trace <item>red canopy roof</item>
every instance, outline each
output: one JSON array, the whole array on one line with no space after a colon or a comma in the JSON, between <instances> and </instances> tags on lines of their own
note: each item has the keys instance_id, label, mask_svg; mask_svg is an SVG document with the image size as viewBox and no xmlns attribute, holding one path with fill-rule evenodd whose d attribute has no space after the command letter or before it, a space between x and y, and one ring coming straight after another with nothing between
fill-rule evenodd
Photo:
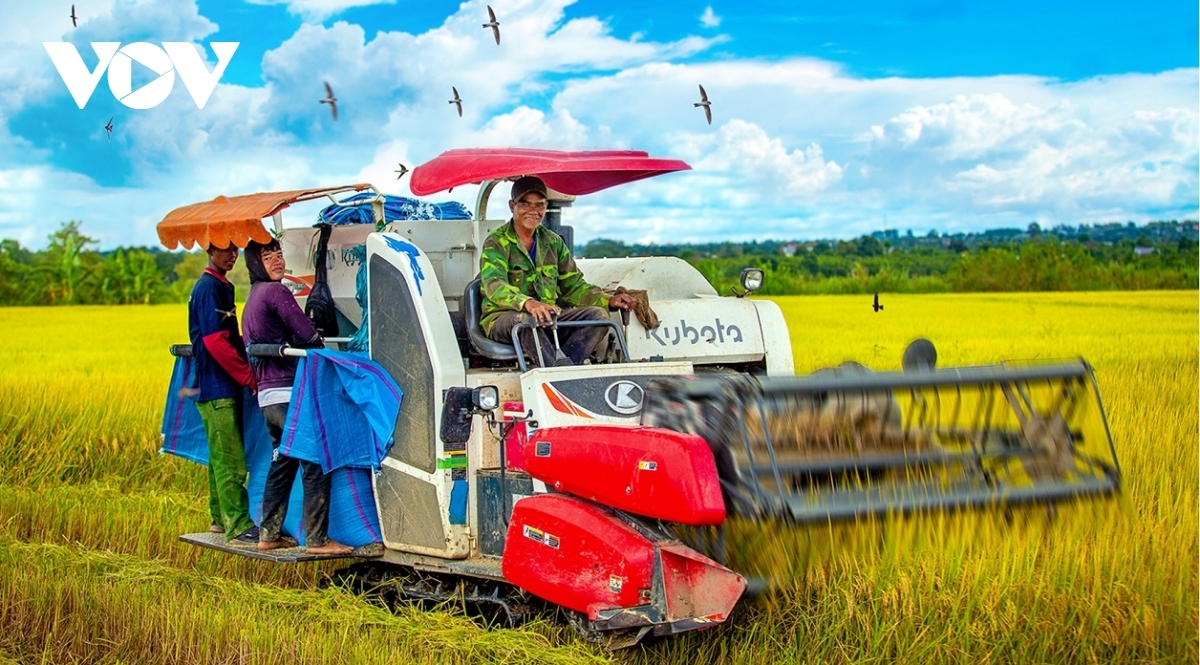
<instances>
[{"instance_id":1,"label":"red canopy roof","mask_svg":"<svg viewBox=\"0 0 1200 665\"><path fill-rule=\"evenodd\" d=\"M413 169L409 187L414 195L424 196L465 184L529 175L539 175L549 188L568 195L584 195L629 182L675 171L691 170L684 161L650 157L647 152L628 150L572 151L514 148L452 149Z\"/></svg>"},{"instance_id":2,"label":"red canopy roof","mask_svg":"<svg viewBox=\"0 0 1200 665\"><path fill-rule=\"evenodd\" d=\"M212 244L223 249L231 244L244 248L250 239L265 243L272 238L262 222L263 218L273 215L293 203L322 197L328 194L351 190L360 191L369 188L369 184L361 183L352 185L277 192L259 193L232 197L218 196L212 200L180 207L170 212L156 227L161 242L169 249L175 249L181 243L189 250L197 243L205 250Z\"/></svg>"}]
</instances>

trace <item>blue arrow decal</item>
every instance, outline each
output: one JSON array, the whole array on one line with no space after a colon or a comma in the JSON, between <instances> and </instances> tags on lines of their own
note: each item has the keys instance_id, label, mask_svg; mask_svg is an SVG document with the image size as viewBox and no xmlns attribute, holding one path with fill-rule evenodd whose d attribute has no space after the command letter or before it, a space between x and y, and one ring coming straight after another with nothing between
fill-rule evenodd
<instances>
[{"instance_id":1,"label":"blue arrow decal","mask_svg":"<svg viewBox=\"0 0 1200 665\"><path fill-rule=\"evenodd\" d=\"M420 250L414 245L406 241L385 235L383 238L387 245L396 252L403 253L408 255L412 272L415 279L419 295L423 295L422 283L424 276L417 259L420 254Z\"/></svg>"}]
</instances>

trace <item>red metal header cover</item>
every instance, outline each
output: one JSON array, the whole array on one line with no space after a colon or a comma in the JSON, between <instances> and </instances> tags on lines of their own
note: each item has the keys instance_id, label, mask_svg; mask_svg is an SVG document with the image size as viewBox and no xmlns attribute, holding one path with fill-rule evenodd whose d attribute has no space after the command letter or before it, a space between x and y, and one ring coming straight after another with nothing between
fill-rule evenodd
<instances>
[{"instance_id":1,"label":"red metal header cover","mask_svg":"<svg viewBox=\"0 0 1200 665\"><path fill-rule=\"evenodd\" d=\"M530 175L540 176L549 188L568 195L584 195L618 185L675 171L690 170L691 166L680 160L649 157L647 152L627 150L567 151L515 148L452 149L413 169L409 187L414 195L424 196L465 184Z\"/></svg>"},{"instance_id":2,"label":"red metal header cover","mask_svg":"<svg viewBox=\"0 0 1200 665\"><path fill-rule=\"evenodd\" d=\"M361 183L352 185L289 191L260 193L231 197L219 196L209 201L184 206L171 211L156 227L161 243L169 249L175 249L181 242L188 250L198 243L203 250L212 245L223 248L231 243L244 248L250 239L266 243L272 238L261 220L286 208L293 203L322 197L327 194L351 190L360 191L369 188L369 184Z\"/></svg>"}]
</instances>

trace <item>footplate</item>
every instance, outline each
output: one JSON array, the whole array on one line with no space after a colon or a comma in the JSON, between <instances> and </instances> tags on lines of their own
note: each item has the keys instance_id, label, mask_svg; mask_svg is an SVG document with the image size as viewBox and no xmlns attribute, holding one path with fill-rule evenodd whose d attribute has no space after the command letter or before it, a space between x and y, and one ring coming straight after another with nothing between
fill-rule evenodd
<instances>
[{"instance_id":1,"label":"footplate","mask_svg":"<svg viewBox=\"0 0 1200 665\"><path fill-rule=\"evenodd\" d=\"M224 534L207 532L182 534L178 539L190 544L227 553L279 563L294 563L308 561L355 558L377 558L383 556L384 548L381 543L373 543L355 548L350 554L343 555L335 554L310 554L304 548L297 546L287 547L264 551L257 548L257 543L243 543L236 540L228 540Z\"/></svg>"}]
</instances>

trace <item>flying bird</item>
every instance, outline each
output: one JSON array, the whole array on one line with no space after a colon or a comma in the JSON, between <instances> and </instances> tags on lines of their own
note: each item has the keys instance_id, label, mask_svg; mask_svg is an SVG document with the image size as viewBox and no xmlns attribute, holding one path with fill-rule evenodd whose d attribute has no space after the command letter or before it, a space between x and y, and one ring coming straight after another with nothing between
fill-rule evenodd
<instances>
[{"instance_id":1,"label":"flying bird","mask_svg":"<svg viewBox=\"0 0 1200 665\"><path fill-rule=\"evenodd\" d=\"M75 6L74 3L71 7L71 12L70 17L73 23L73 27L77 27L77 18L75 10Z\"/></svg>"},{"instance_id":2,"label":"flying bird","mask_svg":"<svg viewBox=\"0 0 1200 665\"><path fill-rule=\"evenodd\" d=\"M493 33L496 44L500 45L500 38L499 23L496 19L495 14L489 4L487 8L490 21L482 26L486 28L490 27Z\"/></svg>"},{"instance_id":3,"label":"flying bird","mask_svg":"<svg viewBox=\"0 0 1200 665\"><path fill-rule=\"evenodd\" d=\"M874 312L878 313L880 311L884 309L884 306L879 303L879 296L877 292L874 296L873 308Z\"/></svg>"},{"instance_id":4,"label":"flying bird","mask_svg":"<svg viewBox=\"0 0 1200 665\"><path fill-rule=\"evenodd\" d=\"M454 98L447 103L456 105L459 117L462 117L463 112L462 109L462 101L456 88L457 87L452 86Z\"/></svg>"},{"instance_id":5,"label":"flying bird","mask_svg":"<svg viewBox=\"0 0 1200 665\"><path fill-rule=\"evenodd\" d=\"M701 102L694 103L694 107L703 107L706 119L710 126L712 123L711 102L708 98L703 85L699 85L699 89L701 98Z\"/></svg>"},{"instance_id":6,"label":"flying bird","mask_svg":"<svg viewBox=\"0 0 1200 665\"><path fill-rule=\"evenodd\" d=\"M335 97L331 87L327 82L324 82L324 86L327 94L325 98L318 102L324 104L326 103L330 105L333 120L335 121L338 119L337 106L337 98Z\"/></svg>"},{"instance_id":7,"label":"flying bird","mask_svg":"<svg viewBox=\"0 0 1200 665\"><path fill-rule=\"evenodd\" d=\"M402 163L398 163L399 169L396 169L395 172L398 173L397 180L399 180L407 173L409 169Z\"/></svg>"},{"instance_id":8,"label":"flying bird","mask_svg":"<svg viewBox=\"0 0 1200 665\"><path fill-rule=\"evenodd\" d=\"M104 128L106 132L106 135L109 141L111 141L111 134L113 130L113 119L116 116L112 116Z\"/></svg>"}]
</instances>

